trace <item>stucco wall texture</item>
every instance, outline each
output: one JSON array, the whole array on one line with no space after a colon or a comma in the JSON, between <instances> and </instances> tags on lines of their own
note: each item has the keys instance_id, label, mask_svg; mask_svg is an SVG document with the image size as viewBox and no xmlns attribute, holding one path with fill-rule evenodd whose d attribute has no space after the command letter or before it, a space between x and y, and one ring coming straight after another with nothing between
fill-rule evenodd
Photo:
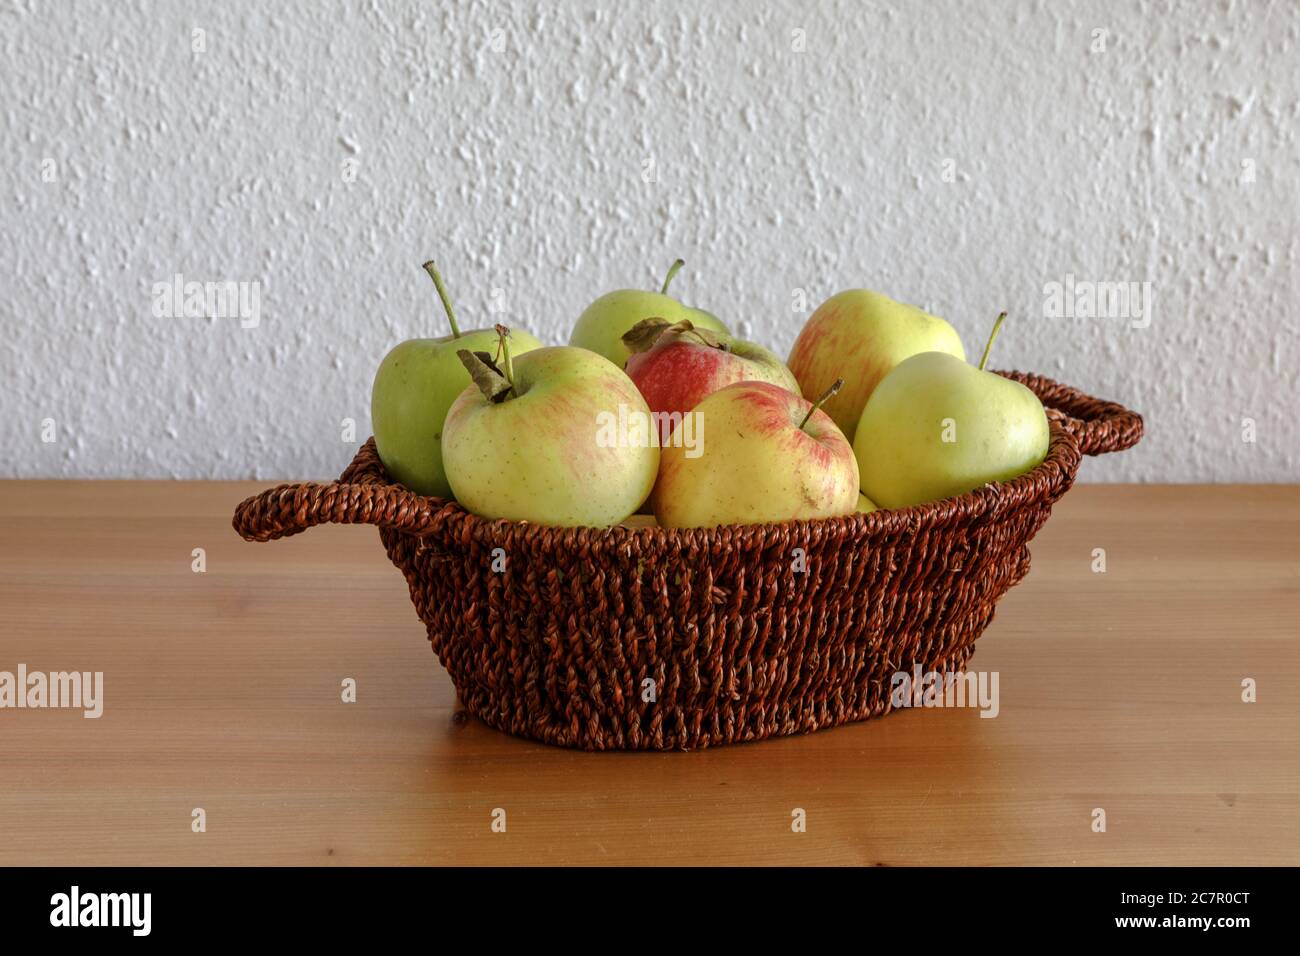
<instances>
[{"instance_id":1,"label":"stucco wall texture","mask_svg":"<svg viewBox=\"0 0 1300 956\"><path fill-rule=\"evenodd\" d=\"M96 4L0 2L0 322L0 475L26 477L331 478L369 433L370 379L383 354L400 339L445 333L444 319L421 261L440 262L465 328L506 320L559 344L587 302L613 287L655 287L675 256L688 262L673 291L784 355L815 304L843 287L873 287L950 319L975 358L999 309L1011 311L991 365L1039 371L1142 411L1149 434L1135 451L1086 463L1081 480L1290 481L1297 477L1297 266L1300 259L1300 5L1289 1L1151 2L665 3L121 2ZM1046 287L1073 281L1150 283L1151 308L1144 314L1050 317ZM256 318L168 315L155 284L233 280L258 295Z\"/></svg>"}]
</instances>

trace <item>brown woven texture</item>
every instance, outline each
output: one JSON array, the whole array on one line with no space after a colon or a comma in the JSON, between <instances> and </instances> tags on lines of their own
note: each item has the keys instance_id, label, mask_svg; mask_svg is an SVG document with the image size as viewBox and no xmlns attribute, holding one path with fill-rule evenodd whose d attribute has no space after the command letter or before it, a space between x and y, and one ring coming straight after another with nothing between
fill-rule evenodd
<instances>
[{"instance_id":1,"label":"brown woven texture","mask_svg":"<svg viewBox=\"0 0 1300 956\"><path fill-rule=\"evenodd\" d=\"M1048 407L1052 433L1048 457L1038 468L1014 480L921 506L820 520L696 530L556 528L476 517L455 503L417 495L388 480L371 438L335 484L284 484L240 503L232 524L247 540L268 541L326 523L375 523L391 560L403 573L436 655L446 668L466 709L493 728L563 746L591 749L689 749L812 731L887 713L893 673L963 670L1000 597L1028 573L1028 543L1073 482L1082 456L1130 448L1143 434L1139 415L1034 374L1002 373L1031 387ZM654 700L643 700L646 678L654 681Z\"/></svg>"}]
</instances>

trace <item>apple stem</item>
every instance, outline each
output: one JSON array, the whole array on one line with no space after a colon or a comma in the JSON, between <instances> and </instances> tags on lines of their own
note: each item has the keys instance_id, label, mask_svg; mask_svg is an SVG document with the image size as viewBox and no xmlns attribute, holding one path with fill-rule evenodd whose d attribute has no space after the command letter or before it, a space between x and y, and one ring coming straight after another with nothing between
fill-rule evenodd
<instances>
[{"instance_id":1,"label":"apple stem","mask_svg":"<svg viewBox=\"0 0 1300 956\"><path fill-rule=\"evenodd\" d=\"M1007 316L1008 312L1002 311L996 320L988 340L978 367L981 371L985 370L985 367L989 358L994 341L998 335L1001 327Z\"/></svg>"},{"instance_id":2,"label":"apple stem","mask_svg":"<svg viewBox=\"0 0 1300 956\"><path fill-rule=\"evenodd\" d=\"M457 338L461 335L450 298L442 278L433 261L423 262L423 267L431 277L444 307L451 329L453 338Z\"/></svg>"},{"instance_id":3,"label":"apple stem","mask_svg":"<svg viewBox=\"0 0 1300 956\"><path fill-rule=\"evenodd\" d=\"M499 337L498 345L502 361L502 370L507 381L513 390L514 383L512 359L508 344L509 330L505 325L497 324L495 328Z\"/></svg>"},{"instance_id":4,"label":"apple stem","mask_svg":"<svg viewBox=\"0 0 1300 956\"><path fill-rule=\"evenodd\" d=\"M661 294L667 294L670 283L676 275L685 264L683 259L678 258L670 267L664 280L661 290Z\"/></svg>"},{"instance_id":5,"label":"apple stem","mask_svg":"<svg viewBox=\"0 0 1300 956\"><path fill-rule=\"evenodd\" d=\"M802 430L815 411L819 408L842 388L844 384L843 378L838 378L817 400L809 409L798 427Z\"/></svg>"}]
</instances>

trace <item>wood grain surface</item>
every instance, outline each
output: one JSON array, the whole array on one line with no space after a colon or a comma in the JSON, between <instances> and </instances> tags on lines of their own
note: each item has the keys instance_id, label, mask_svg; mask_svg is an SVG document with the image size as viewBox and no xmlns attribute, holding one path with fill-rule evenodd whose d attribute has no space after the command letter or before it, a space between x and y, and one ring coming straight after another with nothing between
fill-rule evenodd
<instances>
[{"instance_id":1,"label":"wood grain surface","mask_svg":"<svg viewBox=\"0 0 1300 956\"><path fill-rule=\"evenodd\" d=\"M1229 864L1300 864L1300 486L1081 486L1070 492L1034 543L1030 576L1005 597L970 666L999 674L999 716L982 720L975 709L913 710L819 734L683 754L586 754L511 738L459 717L454 692L372 527L330 527L264 546L242 542L228 526L235 503L264 483L0 482L0 669L103 671L105 712L96 720L69 709L0 709L0 864L95 864ZM344 678L356 680L357 702L341 701ZM1257 702L1241 701L1245 678L1257 681ZM206 833L192 831L193 809L206 812ZM791 830L796 807L806 812L806 833ZM206 572L192 571L194 548L205 550ZM1105 809L1106 831L1093 832L1094 808ZM1097 548L1105 549L1106 573L1092 570ZM506 832L491 829L497 808L505 811Z\"/></svg>"}]
</instances>

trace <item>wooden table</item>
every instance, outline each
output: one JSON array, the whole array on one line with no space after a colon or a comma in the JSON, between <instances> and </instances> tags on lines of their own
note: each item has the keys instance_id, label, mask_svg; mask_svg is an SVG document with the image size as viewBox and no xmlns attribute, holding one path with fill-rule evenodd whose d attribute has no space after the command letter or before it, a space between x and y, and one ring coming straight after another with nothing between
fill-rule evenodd
<instances>
[{"instance_id":1,"label":"wooden table","mask_svg":"<svg viewBox=\"0 0 1300 956\"><path fill-rule=\"evenodd\" d=\"M235 502L264 486L247 483L4 482L0 492L0 669L103 671L105 713L96 721L71 710L0 710L0 864L822 863L827 864L1298 864L1300 855L1300 486L1094 486L1074 489L1033 544L1033 570L1003 601L970 666L1000 674L1000 715L982 720L975 710L915 710L809 736L682 754L584 754L515 739L456 717L455 694L372 527L327 528L265 546L241 542L228 525ZM1242 702L1242 679L1257 681L1258 701ZM807 832L791 832L793 809L806 811ZM344 678L356 680L357 702L341 701ZM1106 549L1106 573L1092 571L1096 547ZM1094 807L1106 810L1106 832L1093 830ZM205 549L206 572L192 571L195 548ZM505 810L506 832L491 830L496 808ZM193 832L194 809L205 811L206 832Z\"/></svg>"}]
</instances>

